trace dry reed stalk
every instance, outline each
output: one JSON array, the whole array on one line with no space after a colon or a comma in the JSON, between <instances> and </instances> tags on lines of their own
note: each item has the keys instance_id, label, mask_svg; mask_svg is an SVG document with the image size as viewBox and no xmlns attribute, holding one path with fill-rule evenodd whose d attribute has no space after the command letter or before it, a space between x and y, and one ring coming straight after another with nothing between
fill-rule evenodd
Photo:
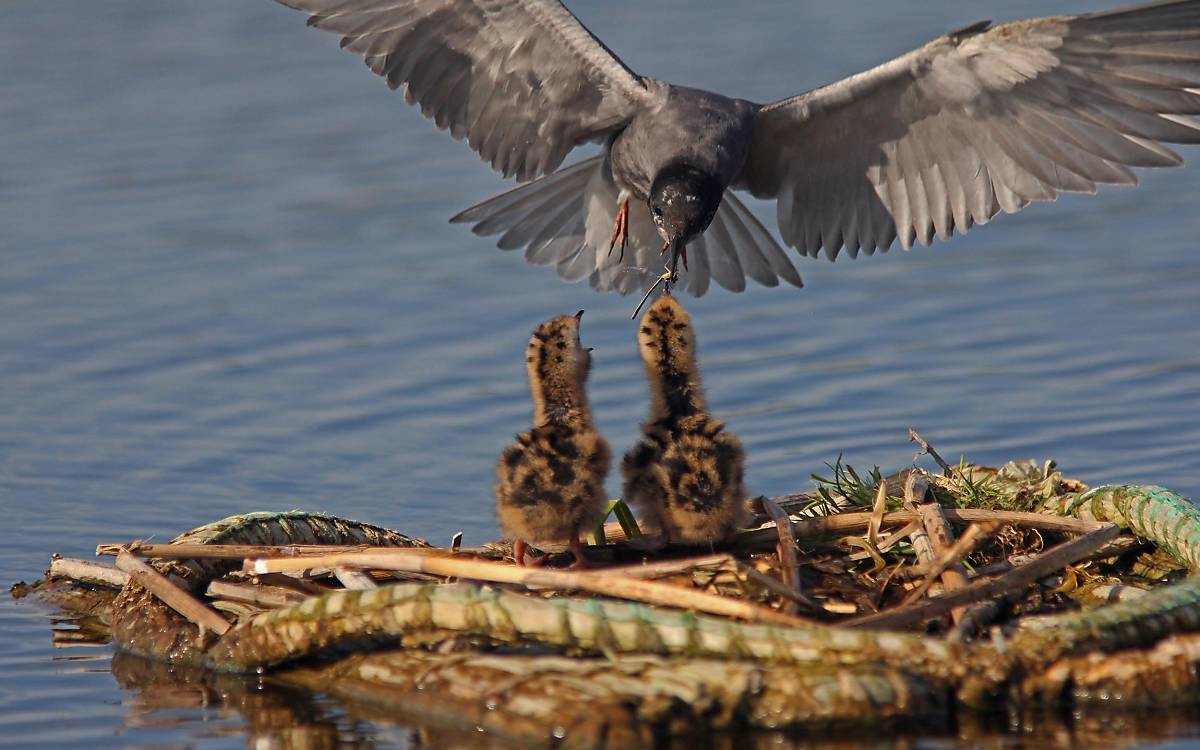
<instances>
[{"instance_id":1,"label":"dry reed stalk","mask_svg":"<svg viewBox=\"0 0 1200 750\"><path fill-rule=\"evenodd\" d=\"M822 605L805 596L802 592L795 590L778 580L759 571L749 564L739 561L736 565L738 571L749 580L794 603L814 611L822 611Z\"/></svg>"},{"instance_id":2,"label":"dry reed stalk","mask_svg":"<svg viewBox=\"0 0 1200 750\"><path fill-rule=\"evenodd\" d=\"M250 603L269 608L275 608L292 605L304 600L306 596L298 592L278 586L260 585L215 580L210 583L206 591L206 595L215 599L224 599Z\"/></svg>"},{"instance_id":3,"label":"dry reed stalk","mask_svg":"<svg viewBox=\"0 0 1200 750\"><path fill-rule=\"evenodd\" d=\"M367 545L298 545L185 544L144 544L134 543L108 543L97 545L96 555L115 555L128 546L128 552L138 557L153 559L173 559L196 560L206 559L223 560L242 560L252 557L291 557L328 555L346 552L364 552L378 550L405 549L417 554L447 554L446 550L439 548L418 548L374 547ZM459 552L467 553L473 550L463 549Z\"/></svg>"},{"instance_id":4,"label":"dry reed stalk","mask_svg":"<svg viewBox=\"0 0 1200 750\"><path fill-rule=\"evenodd\" d=\"M636 564L607 567L597 571L610 575L616 575L643 579L647 579L678 574L700 569L718 568L724 566L730 566L735 562L735 558L727 553L716 553L710 555L666 560Z\"/></svg>"},{"instance_id":5,"label":"dry reed stalk","mask_svg":"<svg viewBox=\"0 0 1200 750\"><path fill-rule=\"evenodd\" d=\"M339 566L330 569L334 576L347 590L368 590L377 588L377 584L371 576L359 570L346 567Z\"/></svg>"},{"instance_id":6,"label":"dry reed stalk","mask_svg":"<svg viewBox=\"0 0 1200 750\"><path fill-rule=\"evenodd\" d=\"M952 522L964 523L990 521L1036 530L1079 534L1091 532L1102 526L1099 522L1034 513L975 509L947 509L943 513ZM825 536L840 536L865 532L870 522L872 512L854 512L802 520L792 520L798 538ZM736 547L755 551L771 549L777 537L774 527L743 532L737 535ZM881 522L881 528L898 528L919 520L919 514L914 511L896 511L884 515Z\"/></svg>"},{"instance_id":7,"label":"dry reed stalk","mask_svg":"<svg viewBox=\"0 0 1200 750\"><path fill-rule=\"evenodd\" d=\"M54 557L51 562L50 571L50 577L60 577L91 584L98 584L121 589L129 580L128 573L113 567L89 561L76 559Z\"/></svg>"},{"instance_id":8,"label":"dry reed stalk","mask_svg":"<svg viewBox=\"0 0 1200 750\"><path fill-rule=\"evenodd\" d=\"M987 540L989 535L999 528L998 524L989 523L971 524L961 537L932 563L921 584L908 595L902 604L908 606L926 594L936 580L951 567L958 564L976 549L979 545ZM942 581L949 591L962 586L952 587L943 577ZM964 569L963 574L963 585L967 576ZM960 621L956 618L956 624Z\"/></svg>"},{"instance_id":9,"label":"dry reed stalk","mask_svg":"<svg viewBox=\"0 0 1200 750\"><path fill-rule=\"evenodd\" d=\"M886 482L881 481L878 486L875 499L868 524L866 539L870 548L878 553L878 537L882 527L882 520L886 511L887 489Z\"/></svg>"},{"instance_id":10,"label":"dry reed stalk","mask_svg":"<svg viewBox=\"0 0 1200 750\"><path fill-rule=\"evenodd\" d=\"M921 435L910 427L909 432L910 442L916 442L921 446L922 452L930 456L939 466L943 470L944 476L950 477L954 474L953 470Z\"/></svg>"},{"instance_id":11,"label":"dry reed stalk","mask_svg":"<svg viewBox=\"0 0 1200 750\"><path fill-rule=\"evenodd\" d=\"M618 598L736 618L750 622L787 626L808 626L812 622L751 603L662 583L607 573L603 571L586 572L531 569L493 562L407 554L408 550L393 550L385 552L357 553L305 559L246 560L245 571L257 574L299 569L304 566L336 567L341 565L383 570L400 570L449 577L558 590L571 589Z\"/></svg>"},{"instance_id":12,"label":"dry reed stalk","mask_svg":"<svg viewBox=\"0 0 1200 750\"><path fill-rule=\"evenodd\" d=\"M913 521L881 540L876 547L876 551L881 554L889 551L916 531L920 525L918 521ZM847 559L851 561L858 561L867 559L871 557L870 553L866 551L861 551L850 554Z\"/></svg>"},{"instance_id":13,"label":"dry reed stalk","mask_svg":"<svg viewBox=\"0 0 1200 750\"><path fill-rule=\"evenodd\" d=\"M921 561L936 565L938 560L943 559L955 545L955 539L944 514L942 506L935 500L926 501L928 486L923 480L913 479L914 497L906 497L906 506L918 513L932 548L933 558ZM967 571L960 561L954 560L941 569L939 576L944 592L951 592L965 587L968 582ZM954 623L961 622L965 609L960 607L950 611ZM905 600L905 604L911 603L916 598L910 597Z\"/></svg>"},{"instance_id":14,"label":"dry reed stalk","mask_svg":"<svg viewBox=\"0 0 1200 750\"><path fill-rule=\"evenodd\" d=\"M217 613L177 586L164 576L126 550L122 550L117 556L117 567L130 575L131 580L142 586L168 606L202 629L208 629L221 636L230 629L230 623Z\"/></svg>"},{"instance_id":15,"label":"dry reed stalk","mask_svg":"<svg viewBox=\"0 0 1200 750\"><path fill-rule=\"evenodd\" d=\"M881 629L905 627L945 614L956 607L1010 593L1046 575L1086 557L1116 538L1121 530L1116 524L1102 524L1099 528L1077 538L1058 545L1037 555L1027 563L993 579L977 580L958 590L916 605L894 608L884 612L860 617L841 623L849 627Z\"/></svg>"},{"instance_id":16,"label":"dry reed stalk","mask_svg":"<svg viewBox=\"0 0 1200 750\"><path fill-rule=\"evenodd\" d=\"M927 483L915 474L910 474L907 480L904 492L904 503L911 513L916 514L918 525L909 536L918 562L922 564L931 564L936 557L932 542L917 510L918 501L923 499L928 489Z\"/></svg>"},{"instance_id":17,"label":"dry reed stalk","mask_svg":"<svg viewBox=\"0 0 1200 750\"><path fill-rule=\"evenodd\" d=\"M953 626L946 634L946 639L957 642L963 642L980 631L1000 614L1006 602L1006 598L1002 596L998 598L976 603L965 608L962 619Z\"/></svg>"},{"instance_id":18,"label":"dry reed stalk","mask_svg":"<svg viewBox=\"0 0 1200 750\"><path fill-rule=\"evenodd\" d=\"M758 499L760 505L775 525L779 539L776 550L780 563L783 582L789 589L798 595L802 595L802 589L798 559L796 553L795 531L790 516L776 503L771 499L764 496ZM790 614L795 614L798 604L796 597L790 597L784 610Z\"/></svg>"}]
</instances>

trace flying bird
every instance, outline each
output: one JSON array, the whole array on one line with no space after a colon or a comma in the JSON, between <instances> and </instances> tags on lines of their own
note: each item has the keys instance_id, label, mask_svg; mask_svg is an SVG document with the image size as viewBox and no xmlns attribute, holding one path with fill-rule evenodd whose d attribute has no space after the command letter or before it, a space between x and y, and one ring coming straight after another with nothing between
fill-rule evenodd
<instances>
[{"instance_id":1,"label":"flying bird","mask_svg":"<svg viewBox=\"0 0 1200 750\"><path fill-rule=\"evenodd\" d=\"M453 217L509 250L523 248L530 263L555 266L561 278L624 294L647 288L664 276L698 297L715 282L734 292L744 290L747 276L762 285L802 284L790 258L739 197L737 190L776 202L780 238L805 256L870 253L942 239L1065 192L1094 192L1099 184L1137 184L1132 167L1178 167L1183 159L1163 143L1200 143L1200 67L1200 0L1171 0L1089 14L966 26L866 72L774 103L762 104L660 81L632 71L557 0L277 0L310 15L309 24L341 35L343 47L361 55L370 69L499 172L525 183ZM568 153L586 142L603 143L602 154L562 168Z\"/></svg>"}]
</instances>

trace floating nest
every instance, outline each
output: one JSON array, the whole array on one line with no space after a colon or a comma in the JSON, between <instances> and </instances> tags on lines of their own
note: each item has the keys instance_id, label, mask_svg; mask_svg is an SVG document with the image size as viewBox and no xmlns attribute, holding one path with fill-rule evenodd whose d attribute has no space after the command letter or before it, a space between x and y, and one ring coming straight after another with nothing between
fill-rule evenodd
<instances>
[{"instance_id":1,"label":"floating nest","mask_svg":"<svg viewBox=\"0 0 1200 750\"><path fill-rule=\"evenodd\" d=\"M1186 576L1200 564L1200 508L1159 486L1107 486L1091 489L1062 475L1052 463L1016 462L997 469L963 463L933 475L916 469L885 478L876 471L864 476L838 462L814 492L756 500L754 526L717 549L672 548L648 553L627 510L594 534L587 549L593 571L557 570L560 550L548 549L545 568L516 568L507 543L443 548L376 526L310 513L251 513L195 529L162 546L131 542L99 545L98 553L117 555L117 566L55 558L46 580L13 588L16 595L34 594L62 609L85 615L84 626L112 638L125 661L147 659L215 681L246 673L333 695L352 706L436 727L464 729L524 743L534 738L569 747L651 747L668 739L751 730L855 730L942 718L1073 710L1078 717L1097 703L1132 707L1192 703L1200 696L1200 580Z\"/></svg>"}]
</instances>

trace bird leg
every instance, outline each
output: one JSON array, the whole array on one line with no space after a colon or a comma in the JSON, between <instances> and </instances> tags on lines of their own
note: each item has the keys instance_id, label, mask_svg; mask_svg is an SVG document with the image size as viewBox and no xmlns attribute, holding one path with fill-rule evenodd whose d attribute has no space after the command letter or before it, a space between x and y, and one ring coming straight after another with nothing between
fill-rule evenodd
<instances>
[{"instance_id":1,"label":"bird leg","mask_svg":"<svg viewBox=\"0 0 1200 750\"><path fill-rule=\"evenodd\" d=\"M571 535L569 542L569 547L575 558L575 562L568 569L580 570L578 569L587 569L591 567L587 561L579 537L578 530L574 530Z\"/></svg>"},{"instance_id":2,"label":"bird leg","mask_svg":"<svg viewBox=\"0 0 1200 750\"><path fill-rule=\"evenodd\" d=\"M620 201L613 228L610 238L609 256L619 242L621 253L618 260L618 263L622 262L624 251L626 247L628 238L628 227L629 199L625 198Z\"/></svg>"}]
</instances>

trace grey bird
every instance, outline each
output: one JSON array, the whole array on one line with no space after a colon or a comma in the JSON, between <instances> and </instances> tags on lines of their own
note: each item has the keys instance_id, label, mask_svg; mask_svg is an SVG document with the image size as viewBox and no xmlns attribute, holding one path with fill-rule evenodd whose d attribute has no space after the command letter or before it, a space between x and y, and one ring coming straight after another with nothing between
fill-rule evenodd
<instances>
[{"instance_id":1,"label":"grey bird","mask_svg":"<svg viewBox=\"0 0 1200 750\"><path fill-rule=\"evenodd\" d=\"M807 256L870 253L943 239L1063 192L1094 192L1099 184L1136 184L1133 167L1177 167L1183 160L1163 143L1200 143L1200 92L1200 0L1173 0L1091 14L969 25L871 70L766 106L635 74L557 0L278 0L310 15L309 24L342 35L342 46L363 56L367 65L456 139L464 139L494 170L525 183L451 219L472 224L477 235L498 235L501 249L520 249L533 264L554 265L562 278L625 294L650 287L669 268L678 288L702 296L714 280L729 291L742 291L748 277L767 286L802 283L788 255L733 191L776 201L781 240ZM585 142L603 143L602 154L559 169L568 153Z\"/></svg>"}]
</instances>

